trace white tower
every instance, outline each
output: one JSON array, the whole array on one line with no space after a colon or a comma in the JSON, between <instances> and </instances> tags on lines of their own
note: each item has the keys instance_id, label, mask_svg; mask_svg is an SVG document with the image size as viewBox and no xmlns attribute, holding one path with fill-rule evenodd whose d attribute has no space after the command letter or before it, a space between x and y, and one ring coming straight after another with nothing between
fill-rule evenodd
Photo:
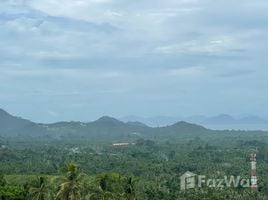
<instances>
[{"instance_id":1,"label":"white tower","mask_svg":"<svg viewBox=\"0 0 268 200\"><path fill-rule=\"evenodd\" d=\"M252 192L256 192L258 188L257 183L256 165L256 153L251 153L250 161L251 165L251 190Z\"/></svg>"}]
</instances>

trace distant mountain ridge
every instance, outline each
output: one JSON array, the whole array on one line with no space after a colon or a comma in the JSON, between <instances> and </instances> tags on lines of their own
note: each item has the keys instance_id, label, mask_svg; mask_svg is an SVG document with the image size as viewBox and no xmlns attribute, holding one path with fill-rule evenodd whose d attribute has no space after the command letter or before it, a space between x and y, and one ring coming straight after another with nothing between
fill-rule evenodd
<instances>
[{"instance_id":1,"label":"distant mountain ridge","mask_svg":"<svg viewBox=\"0 0 268 200\"><path fill-rule=\"evenodd\" d=\"M13 116L4 110L2 109L0 109L0 132L9 134L8 133L13 131L15 130L22 129L33 124L34 123L30 121L22 118Z\"/></svg>"},{"instance_id":2,"label":"distant mountain ridge","mask_svg":"<svg viewBox=\"0 0 268 200\"><path fill-rule=\"evenodd\" d=\"M230 115L226 114L221 114L211 117L207 117L202 115L198 115L187 117L172 117L164 116L150 117L146 118L135 116L129 116L121 118L121 120L125 122L138 121L146 124L150 126L155 127L171 125L177 122L178 121L186 121L192 123L204 125L204 126L209 125L225 125L246 124L267 124L268 126L268 120L260 118L261 117L255 116L246 116L238 118L236 118Z\"/></svg>"},{"instance_id":3,"label":"distant mountain ridge","mask_svg":"<svg viewBox=\"0 0 268 200\"><path fill-rule=\"evenodd\" d=\"M66 138L70 139L85 138L95 139L104 138L109 141L113 141L136 139L141 137L150 139L153 138L160 138L164 139L168 136L172 138L187 137L198 137L202 135L215 134L216 132L220 133L220 131L211 130L200 125L183 121L176 122L170 125L165 126L153 127L148 126L144 123L137 121L131 121L125 122L108 116L104 116L92 122L85 122L73 121L69 122L63 121L50 124L35 123L31 121L18 117L12 115L0 108L0 137L26 137L56 139L62 139ZM234 119L226 115L222 115L208 120L212 121L216 123L224 119L224 120L230 122ZM247 118L246 120L258 119L256 118ZM202 117L197 117L197 119L202 119Z\"/></svg>"},{"instance_id":4,"label":"distant mountain ridge","mask_svg":"<svg viewBox=\"0 0 268 200\"><path fill-rule=\"evenodd\" d=\"M121 121L126 122L133 122L138 121L138 122L146 124L147 126L158 127L166 126L174 124L182 119L181 117L171 117L165 116L147 117L142 117L131 115L132 116L128 116L120 118Z\"/></svg>"},{"instance_id":5,"label":"distant mountain ridge","mask_svg":"<svg viewBox=\"0 0 268 200\"><path fill-rule=\"evenodd\" d=\"M225 114L220 114L220 115L208 118L207 118L202 122L205 124L259 124L268 123L268 120L263 119L257 116L247 116L240 118L234 118L233 116Z\"/></svg>"},{"instance_id":6,"label":"distant mountain ridge","mask_svg":"<svg viewBox=\"0 0 268 200\"><path fill-rule=\"evenodd\" d=\"M201 126L184 122L177 122L172 125L164 127L154 128L147 126L147 125L137 121L133 122L123 122L114 118L106 116L102 117L95 121L84 123L86 122L71 121L73 122L59 122L50 124L46 124L36 123L26 120L22 118L13 116L3 110L0 110L0 136L17 137L15 136L32 137L39 137L58 138L67 137L96 138L100 137L115 138L126 138L137 137L141 135L148 137L160 135L181 134L186 134L191 133L199 134L200 132L209 131L209 130Z\"/></svg>"}]
</instances>

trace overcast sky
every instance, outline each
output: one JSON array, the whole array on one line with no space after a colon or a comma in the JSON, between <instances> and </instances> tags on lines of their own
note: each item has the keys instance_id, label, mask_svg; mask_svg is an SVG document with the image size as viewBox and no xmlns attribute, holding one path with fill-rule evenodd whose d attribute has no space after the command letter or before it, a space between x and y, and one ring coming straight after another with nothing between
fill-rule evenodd
<instances>
[{"instance_id":1,"label":"overcast sky","mask_svg":"<svg viewBox=\"0 0 268 200\"><path fill-rule=\"evenodd\" d=\"M134 1L126 0L2 0L0 6L0 106L13 114L36 121L47 122L62 120L76 120L89 121L104 115L119 117L128 115L149 116L163 115L167 116L214 115L221 113L236 115L251 115L268 116L268 65L268 0L138 0Z\"/></svg>"}]
</instances>

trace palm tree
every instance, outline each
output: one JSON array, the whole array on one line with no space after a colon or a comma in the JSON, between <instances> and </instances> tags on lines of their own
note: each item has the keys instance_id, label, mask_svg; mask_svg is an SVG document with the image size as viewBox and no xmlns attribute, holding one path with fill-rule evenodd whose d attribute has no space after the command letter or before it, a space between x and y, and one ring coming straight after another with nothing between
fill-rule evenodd
<instances>
[{"instance_id":1,"label":"palm tree","mask_svg":"<svg viewBox=\"0 0 268 200\"><path fill-rule=\"evenodd\" d=\"M8 183L7 182L5 178L4 175L0 174L0 186L4 186Z\"/></svg>"},{"instance_id":2,"label":"palm tree","mask_svg":"<svg viewBox=\"0 0 268 200\"><path fill-rule=\"evenodd\" d=\"M134 200L135 198L134 183L134 182L131 177L129 178L127 178L124 190L124 195L126 199L127 200Z\"/></svg>"},{"instance_id":3,"label":"palm tree","mask_svg":"<svg viewBox=\"0 0 268 200\"><path fill-rule=\"evenodd\" d=\"M95 200L95 199L102 200L109 200L114 199L114 197L113 193L109 191L108 186L108 175L104 175L106 176L101 177L101 179L100 179L98 188L90 197L90 199Z\"/></svg>"},{"instance_id":4,"label":"palm tree","mask_svg":"<svg viewBox=\"0 0 268 200\"><path fill-rule=\"evenodd\" d=\"M59 186L59 190L56 197L57 200L78 200L82 199L85 195L85 191L83 186L82 183L84 176L84 174L79 173L79 169L77 165L73 163L70 163L67 167L67 175L63 183Z\"/></svg>"},{"instance_id":5,"label":"palm tree","mask_svg":"<svg viewBox=\"0 0 268 200\"><path fill-rule=\"evenodd\" d=\"M29 192L31 197L32 197L32 200L43 200L47 199L45 198L47 195L47 190L45 186L44 179L45 178L41 177L39 179L39 183L38 187L34 187L30 188Z\"/></svg>"}]
</instances>

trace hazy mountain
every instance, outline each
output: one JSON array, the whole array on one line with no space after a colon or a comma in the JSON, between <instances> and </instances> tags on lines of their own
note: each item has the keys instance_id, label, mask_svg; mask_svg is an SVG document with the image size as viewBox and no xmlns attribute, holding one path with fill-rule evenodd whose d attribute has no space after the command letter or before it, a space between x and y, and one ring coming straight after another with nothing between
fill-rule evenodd
<instances>
[{"instance_id":1,"label":"hazy mountain","mask_svg":"<svg viewBox=\"0 0 268 200\"><path fill-rule=\"evenodd\" d=\"M179 122L169 126L157 128L153 128L148 126L143 123L137 121L133 122L123 122L114 118L106 116L102 117L95 121L86 123L73 121L69 122L59 122L51 124L39 124L17 117L13 116L2 110L1 109L0 128L0 136L20 136L29 137L27 136L36 137L63 138L91 138L95 139L103 137L107 139L112 139L135 138L142 136L145 137L150 137L163 135L178 134L188 134L192 133L199 134L201 130L203 131L207 129L197 125L184 122Z\"/></svg>"},{"instance_id":2,"label":"hazy mountain","mask_svg":"<svg viewBox=\"0 0 268 200\"><path fill-rule=\"evenodd\" d=\"M197 124L203 125L205 126L223 129L234 129L232 128L239 129L262 129L266 123L268 128L268 120L263 119L257 116L245 116L237 118L227 114L221 114L215 116L209 117L201 115L196 115L188 117L164 117L166 116L159 117L161 116L155 117L145 118L134 116L130 116L122 118L121 119L122 121L127 122L139 121L140 122L148 125L154 127L168 126L173 124L177 122L178 121L184 121Z\"/></svg>"},{"instance_id":3,"label":"hazy mountain","mask_svg":"<svg viewBox=\"0 0 268 200\"><path fill-rule=\"evenodd\" d=\"M165 116L147 117L129 116L127 116L119 119L124 122L137 122L137 121L152 127L160 127L164 126L171 125L179 121L183 120L183 118L179 117L171 117Z\"/></svg>"},{"instance_id":4,"label":"hazy mountain","mask_svg":"<svg viewBox=\"0 0 268 200\"><path fill-rule=\"evenodd\" d=\"M188 117L187 117L182 120L184 120L188 122L201 124L201 123L207 119L207 117L203 115L196 115Z\"/></svg>"},{"instance_id":5,"label":"hazy mountain","mask_svg":"<svg viewBox=\"0 0 268 200\"><path fill-rule=\"evenodd\" d=\"M203 120L201 123L208 124L229 124L236 123L236 119L233 117L229 115L225 114L221 114L219 115L214 117L210 117Z\"/></svg>"},{"instance_id":6,"label":"hazy mountain","mask_svg":"<svg viewBox=\"0 0 268 200\"><path fill-rule=\"evenodd\" d=\"M233 130L231 129L238 130L268 130L268 121L257 116L245 116L237 118L233 117L229 115L217 115L219 116L211 117L199 123L200 124L205 126L209 128L220 130L227 130L225 129Z\"/></svg>"},{"instance_id":7,"label":"hazy mountain","mask_svg":"<svg viewBox=\"0 0 268 200\"><path fill-rule=\"evenodd\" d=\"M86 123L77 121L63 122L59 122L51 124L39 124L17 117L11 115L4 110L0 110L0 136L7 136L12 137L16 136L25 137L35 137L61 139L65 138L72 139L83 139L83 138L112 140L127 140L136 139L141 137L146 138L154 138L156 137L165 139L166 136L179 138L180 137L192 137L215 133L218 131L213 131L202 126L182 121L174 123L171 125L160 127L150 127L139 121L129 122L123 122L117 119L111 117L105 116L95 121ZM206 123L231 123L237 120L228 115L220 115L213 118L207 118ZM243 118L243 121L252 120L257 123L260 119L256 117L250 118ZM203 117L197 117L194 119L203 119Z\"/></svg>"},{"instance_id":8,"label":"hazy mountain","mask_svg":"<svg viewBox=\"0 0 268 200\"><path fill-rule=\"evenodd\" d=\"M137 121L132 121L128 122L125 122L130 125L144 127L149 127L145 124Z\"/></svg>"},{"instance_id":9,"label":"hazy mountain","mask_svg":"<svg viewBox=\"0 0 268 200\"><path fill-rule=\"evenodd\" d=\"M205 127L198 125L182 121L166 127L162 127L158 129L162 130L160 132L165 135L169 135L170 136L175 135L179 133L180 135L187 136L191 136L193 135L200 136L204 133L211 133L211 130L205 128Z\"/></svg>"},{"instance_id":10,"label":"hazy mountain","mask_svg":"<svg viewBox=\"0 0 268 200\"><path fill-rule=\"evenodd\" d=\"M123 122L111 117L107 116L104 116L100 118L92 123L90 124L93 124L103 126L123 126L126 124L124 123Z\"/></svg>"},{"instance_id":11,"label":"hazy mountain","mask_svg":"<svg viewBox=\"0 0 268 200\"><path fill-rule=\"evenodd\" d=\"M22 130L27 127L29 127L34 124L34 123L28 120L22 119L23 118L13 116L2 109L0 109L0 131L1 135L9 135L18 130Z\"/></svg>"},{"instance_id":12,"label":"hazy mountain","mask_svg":"<svg viewBox=\"0 0 268 200\"><path fill-rule=\"evenodd\" d=\"M263 119L257 116L248 116L241 118L237 120L239 122L237 123L244 124L265 124L267 123L268 125L268 120Z\"/></svg>"}]
</instances>

